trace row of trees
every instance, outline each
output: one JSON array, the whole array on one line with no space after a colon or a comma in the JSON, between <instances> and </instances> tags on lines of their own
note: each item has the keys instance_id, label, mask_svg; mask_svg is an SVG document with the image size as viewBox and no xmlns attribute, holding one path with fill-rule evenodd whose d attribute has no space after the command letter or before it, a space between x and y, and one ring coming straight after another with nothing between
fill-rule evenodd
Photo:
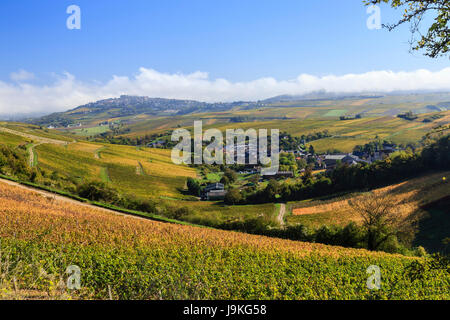
<instances>
[{"instance_id":1,"label":"row of trees","mask_svg":"<svg viewBox=\"0 0 450 320\"><path fill-rule=\"evenodd\" d=\"M331 137L331 135L328 130L323 130L323 131L312 133L306 135L304 134L298 137L293 136L286 132L280 133L280 149L285 150L297 150L300 148L304 147L304 144L313 141L319 140L324 138Z\"/></svg>"},{"instance_id":2,"label":"row of trees","mask_svg":"<svg viewBox=\"0 0 450 320\"><path fill-rule=\"evenodd\" d=\"M366 153L370 155L374 155L374 152L383 150L385 145L395 145L391 142L386 140L382 141L379 139L375 139L377 140L368 143L364 145L356 145L353 150L353 154L358 155Z\"/></svg>"},{"instance_id":3,"label":"row of trees","mask_svg":"<svg viewBox=\"0 0 450 320\"><path fill-rule=\"evenodd\" d=\"M81 197L94 201L113 205L118 207L141 212L162 215L170 218L179 220L188 215L193 214L192 210L186 207L178 207L167 205L161 205L157 206L156 202L149 199L139 199L130 195L123 195L109 185L99 181L87 181L77 187L76 193Z\"/></svg>"}]
</instances>

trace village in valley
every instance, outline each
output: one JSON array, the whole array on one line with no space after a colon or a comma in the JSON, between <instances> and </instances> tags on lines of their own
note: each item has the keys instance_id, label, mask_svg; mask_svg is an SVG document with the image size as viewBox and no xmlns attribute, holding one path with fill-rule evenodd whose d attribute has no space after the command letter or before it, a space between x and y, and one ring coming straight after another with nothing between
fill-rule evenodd
<instances>
[{"instance_id":1,"label":"village in valley","mask_svg":"<svg viewBox=\"0 0 450 320\"><path fill-rule=\"evenodd\" d=\"M335 169L339 166L346 166L350 167L359 164L370 164L374 162L384 160L395 152L403 151L406 149L388 141L382 141L378 139L374 142L369 143L363 146L356 146L352 153L341 153L337 152L320 154L316 153L312 145L307 146L304 140L300 140L298 145L294 144L295 149L280 149L280 164L278 172L274 175L266 175L261 172L262 168L260 164L249 164L249 158L257 156L256 151L251 149L247 143L236 144L234 150L234 155L245 154L246 165L201 165L199 168L202 178L200 181L201 189L200 196L202 200L212 201L223 200L227 194L228 189L249 190L253 190L258 187L265 187L270 180L287 181L299 179L305 180L317 174L325 174ZM290 135L285 134L281 136L281 141L291 139ZM166 141L158 141L157 147L163 148ZM227 152L226 146L223 153ZM281 143L282 147L287 145Z\"/></svg>"},{"instance_id":2,"label":"village in valley","mask_svg":"<svg viewBox=\"0 0 450 320\"><path fill-rule=\"evenodd\" d=\"M267 175L262 172L263 168L260 163L252 164L251 159L258 159L258 151L250 147L248 140L243 141L235 141L234 148L230 148L223 144L223 154L233 153L236 160L239 155L245 159L245 164L219 165L190 165L196 168L198 176L191 191L188 183L187 187L189 193L205 201L224 201L229 190L233 189L242 192L252 192L266 187L271 180L291 182L308 179L317 176L323 176L341 166L351 167L360 164L365 164L369 165L377 161L383 161L395 152L405 151L409 148L414 149L413 145L398 145L390 141L383 140L376 136L374 140L364 145L356 145L351 152L346 153L332 148L324 152L317 152L311 142L329 138L336 138L327 129L320 131L298 136L294 136L286 132L280 132L279 150L280 150L279 168L276 174ZM122 134L127 132L123 128L126 124L130 124L130 120L122 121L107 121L100 122L94 126L86 126L80 123L70 124L63 128L88 137L92 135L91 139L107 138L111 133ZM135 140L110 141L114 143L131 144L139 148L164 149L171 149L178 143L171 140L172 130L155 134L147 135ZM361 115L341 117L339 121L346 121L352 119L361 119ZM268 154L270 158L271 149L269 140ZM55 129L52 125L46 129ZM203 148L208 144L203 141Z\"/></svg>"}]
</instances>

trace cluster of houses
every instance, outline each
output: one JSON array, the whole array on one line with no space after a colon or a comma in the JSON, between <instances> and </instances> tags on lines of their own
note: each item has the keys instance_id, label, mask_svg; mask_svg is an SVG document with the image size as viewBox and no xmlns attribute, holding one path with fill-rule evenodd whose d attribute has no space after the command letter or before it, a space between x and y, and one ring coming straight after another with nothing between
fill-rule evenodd
<instances>
[{"instance_id":1,"label":"cluster of houses","mask_svg":"<svg viewBox=\"0 0 450 320\"><path fill-rule=\"evenodd\" d=\"M342 154L327 154L321 155L315 154L311 154L301 150L289 151L281 151L285 153L290 153L295 154L296 160L305 159L312 159L315 164L315 170L319 170L323 169L330 170L334 170L339 163L345 164L350 166L355 165L359 163L365 163L369 164L377 161L386 159L391 154L399 150L400 150L396 145L392 144L385 144L380 149L373 152L357 152Z\"/></svg>"},{"instance_id":2,"label":"cluster of houses","mask_svg":"<svg viewBox=\"0 0 450 320\"><path fill-rule=\"evenodd\" d=\"M355 165L358 163L370 163L369 161L359 158L359 157L352 154L340 154L336 155L327 155L323 156L323 159L324 169L329 170L334 170L337 166L340 163L345 164L350 166Z\"/></svg>"},{"instance_id":3,"label":"cluster of houses","mask_svg":"<svg viewBox=\"0 0 450 320\"><path fill-rule=\"evenodd\" d=\"M330 154L320 155L307 153L301 150L291 151L281 151L284 153L293 153L297 160L304 159L313 158L315 165L315 170L333 170L340 164L344 164L351 166L361 163L365 163L369 164L373 162L385 159L392 153L399 150L396 145L390 144L384 144L382 149L371 152L357 152L345 154ZM227 193L224 184L220 183L214 183L206 186L202 192L201 199L207 201L212 201L223 200ZM279 171L277 174L262 178L286 179L296 177L293 171ZM238 173L243 174L250 174L261 173L259 165L247 165L245 169ZM249 155L248 148L245 149L246 159Z\"/></svg>"},{"instance_id":4,"label":"cluster of houses","mask_svg":"<svg viewBox=\"0 0 450 320\"><path fill-rule=\"evenodd\" d=\"M66 128L78 128L82 127L82 124L80 123L76 123L78 124L70 124L65 127ZM48 127L47 125L47 129L57 129L57 127L53 125L49 125Z\"/></svg>"}]
</instances>

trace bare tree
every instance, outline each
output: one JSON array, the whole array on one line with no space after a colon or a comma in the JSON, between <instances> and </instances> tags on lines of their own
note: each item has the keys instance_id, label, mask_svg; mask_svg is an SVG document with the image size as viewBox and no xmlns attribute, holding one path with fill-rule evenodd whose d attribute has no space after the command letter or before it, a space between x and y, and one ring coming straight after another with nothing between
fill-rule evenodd
<instances>
[{"instance_id":1,"label":"bare tree","mask_svg":"<svg viewBox=\"0 0 450 320\"><path fill-rule=\"evenodd\" d=\"M401 201L397 200L392 195L370 193L369 194L350 200L349 204L352 209L362 217L363 222L363 226L366 230L367 234L367 246L369 250L377 250L390 238L394 236L410 240L414 234L415 226L418 216L412 214L406 215L401 212Z\"/></svg>"}]
</instances>

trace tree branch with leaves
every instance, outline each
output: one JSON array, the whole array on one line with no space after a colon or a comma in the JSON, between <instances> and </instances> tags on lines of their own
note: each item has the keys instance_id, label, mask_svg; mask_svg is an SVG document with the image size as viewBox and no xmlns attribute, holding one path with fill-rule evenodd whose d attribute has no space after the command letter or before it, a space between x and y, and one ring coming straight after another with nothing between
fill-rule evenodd
<instances>
[{"instance_id":1,"label":"tree branch with leaves","mask_svg":"<svg viewBox=\"0 0 450 320\"><path fill-rule=\"evenodd\" d=\"M402 25L406 24L410 24L411 36L410 44L412 50L425 50L425 55L434 58L447 55L450 49L450 0L422 0L418 1L414 0L364 0L365 5L370 6L384 3L389 4L392 8L403 10L403 14L401 19L395 23L391 24L382 24L383 27L391 31ZM421 27L427 14L433 17L433 21L426 32L422 35Z\"/></svg>"}]
</instances>

